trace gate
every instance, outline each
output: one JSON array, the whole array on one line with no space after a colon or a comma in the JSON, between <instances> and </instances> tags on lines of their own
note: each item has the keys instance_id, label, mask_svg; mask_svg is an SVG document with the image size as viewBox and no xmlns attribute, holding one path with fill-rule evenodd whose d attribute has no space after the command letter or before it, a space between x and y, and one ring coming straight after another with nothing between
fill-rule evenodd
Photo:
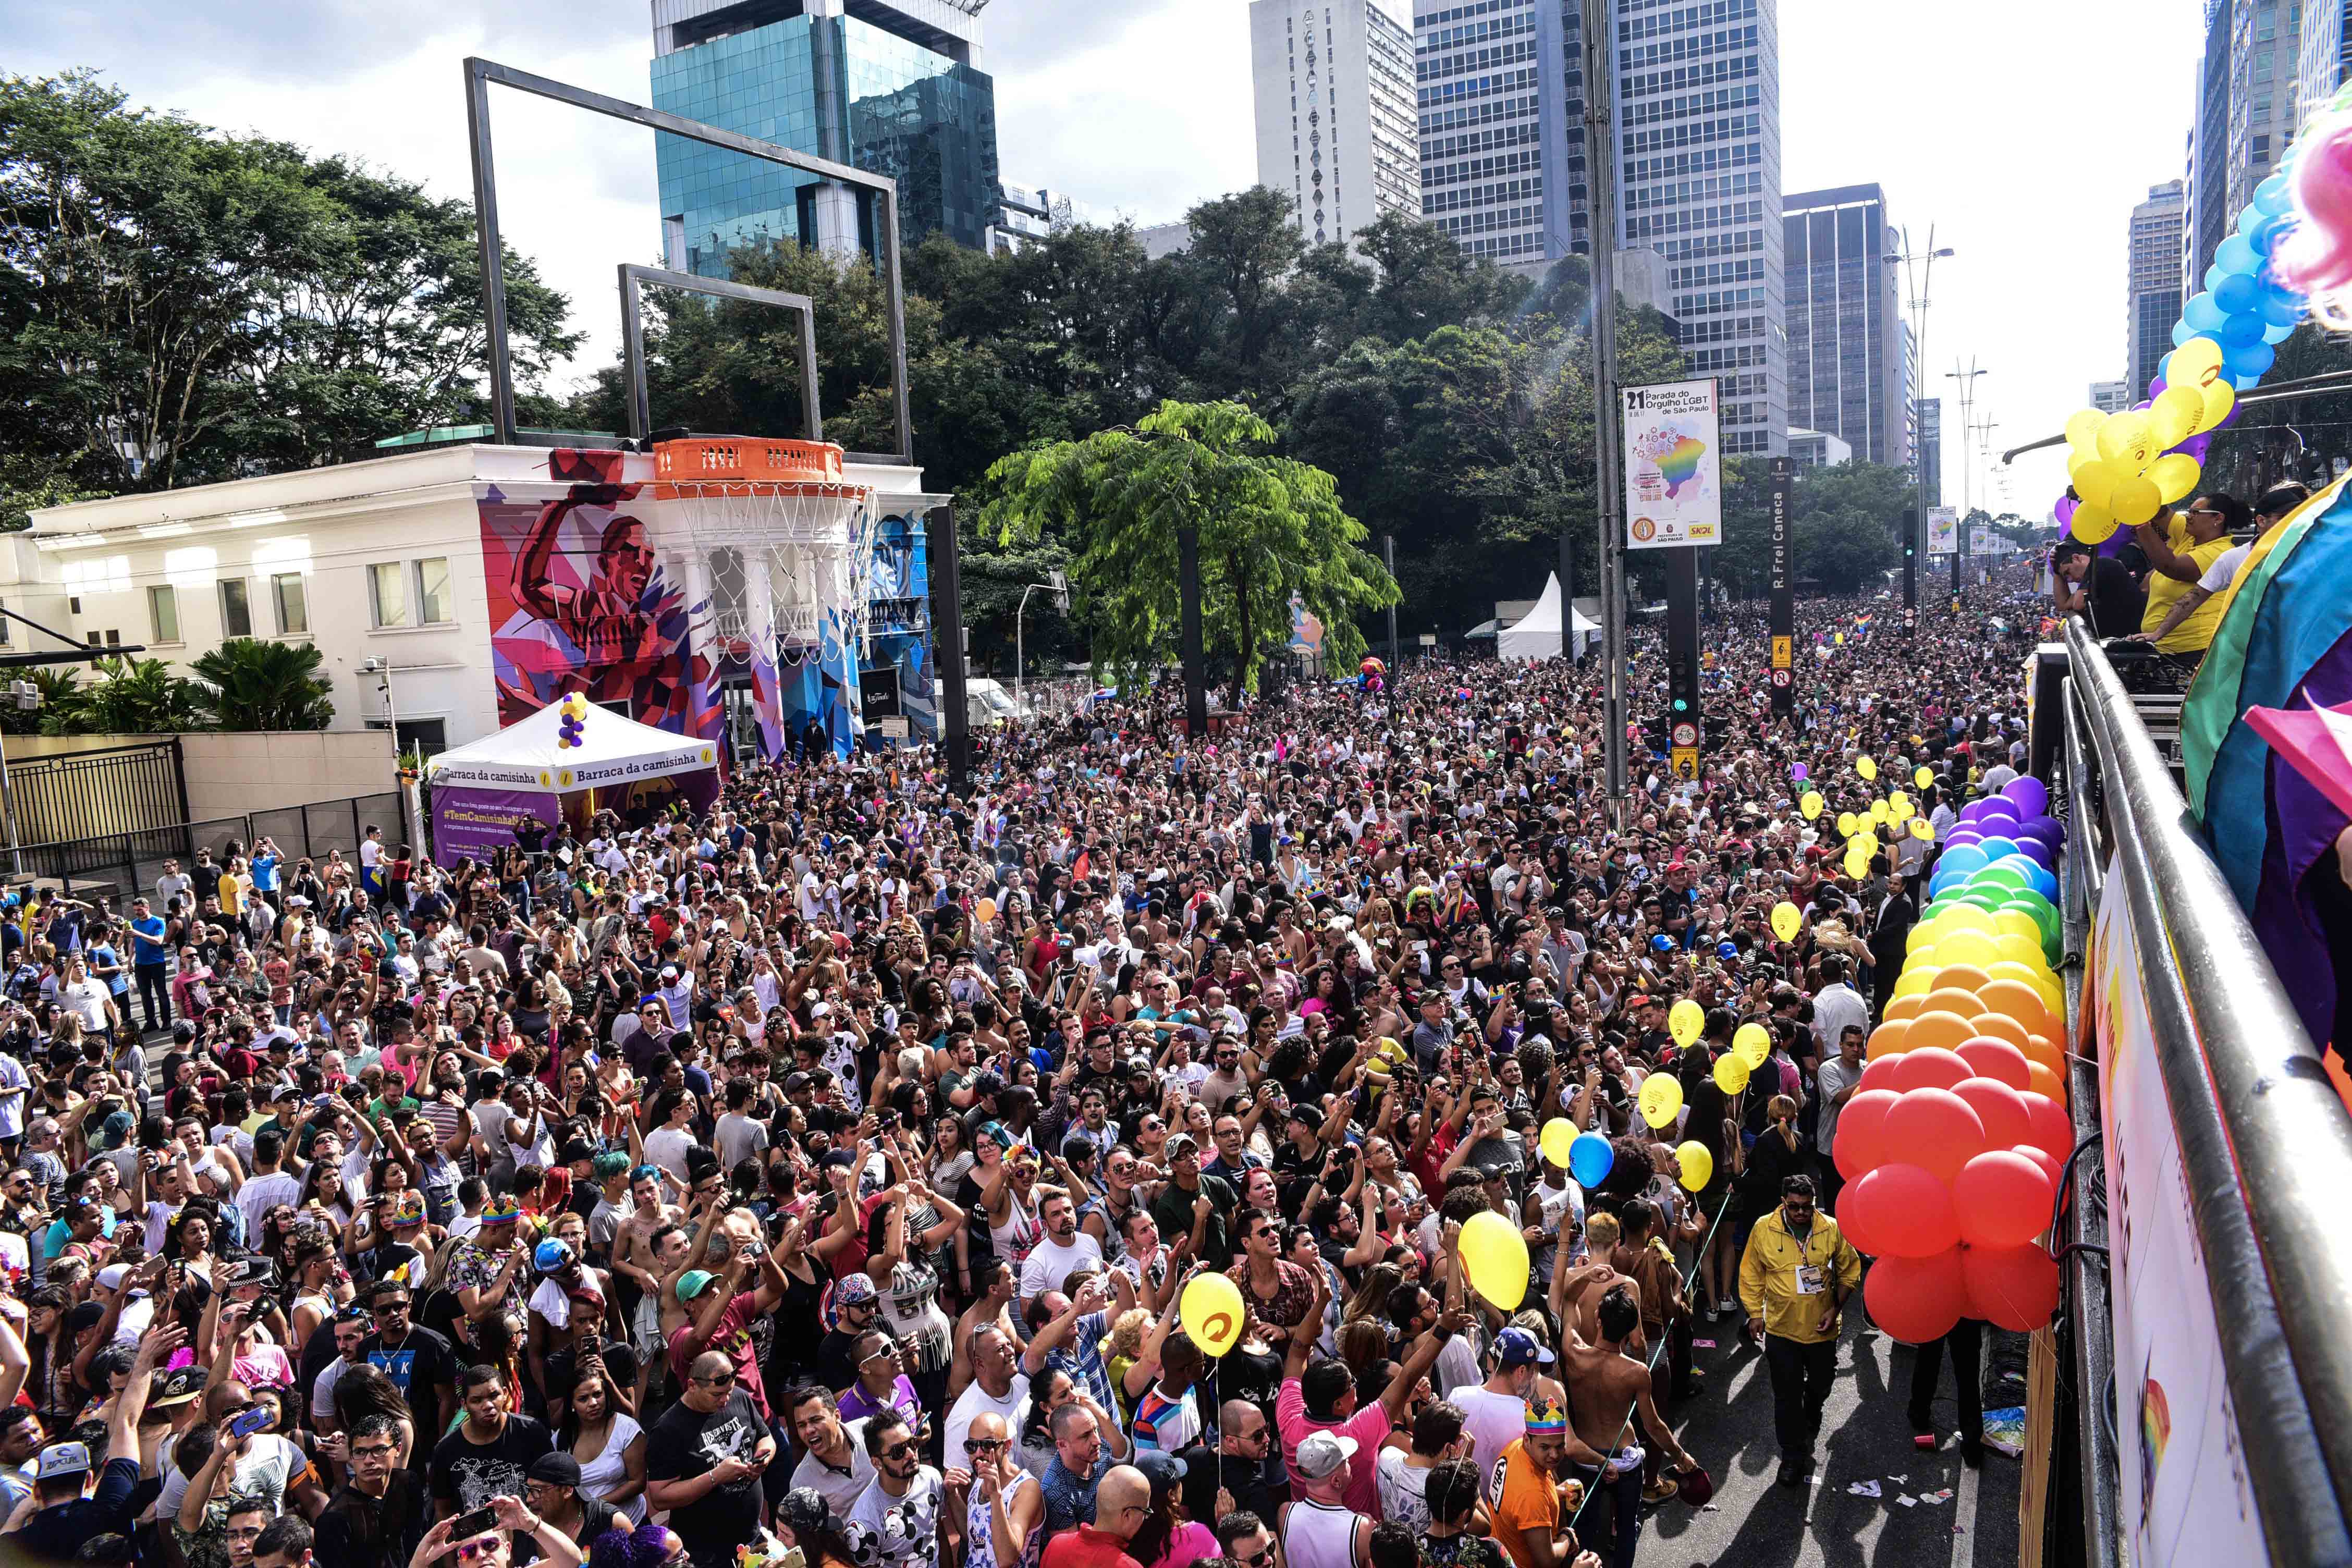
<instances>
[{"instance_id":1,"label":"gate","mask_svg":"<svg viewBox=\"0 0 2352 1568\"><path fill-rule=\"evenodd\" d=\"M46 845L137 837L178 826L188 816L180 741L174 738L27 759L8 765L8 803L19 844Z\"/></svg>"}]
</instances>

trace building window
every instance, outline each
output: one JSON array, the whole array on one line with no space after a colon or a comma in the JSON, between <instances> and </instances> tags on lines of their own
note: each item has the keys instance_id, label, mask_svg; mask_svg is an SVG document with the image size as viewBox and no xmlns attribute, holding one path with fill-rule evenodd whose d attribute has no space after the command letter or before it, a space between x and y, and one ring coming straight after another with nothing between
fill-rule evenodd
<instances>
[{"instance_id":1,"label":"building window","mask_svg":"<svg viewBox=\"0 0 2352 1568\"><path fill-rule=\"evenodd\" d=\"M229 579L220 583L220 592L223 630L225 637L250 637L253 634L247 583L241 579Z\"/></svg>"},{"instance_id":2,"label":"building window","mask_svg":"<svg viewBox=\"0 0 2352 1568\"><path fill-rule=\"evenodd\" d=\"M401 627L409 625L406 588L406 569L404 563L394 562L371 564L368 571L373 624L377 627Z\"/></svg>"},{"instance_id":3,"label":"building window","mask_svg":"<svg viewBox=\"0 0 2352 1568\"><path fill-rule=\"evenodd\" d=\"M282 636L307 635L309 631L304 578L298 573L274 574L269 581L276 610L278 632Z\"/></svg>"},{"instance_id":4,"label":"building window","mask_svg":"<svg viewBox=\"0 0 2352 1568\"><path fill-rule=\"evenodd\" d=\"M152 641L160 644L176 644L182 641L177 613L175 588L170 585L155 585L149 588L147 592L151 619Z\"/></svg>"},{"instance_id":5,"label":"building window","mask_svg":"<svg viewBox=\"0 0 2352 1568\"><path fill-rule=\"evenodd\" d=\"M448 557L424 559L416 563L418 621L422 625L446 624L453 620L450 591Z\"/></svg>"}]
</instances>

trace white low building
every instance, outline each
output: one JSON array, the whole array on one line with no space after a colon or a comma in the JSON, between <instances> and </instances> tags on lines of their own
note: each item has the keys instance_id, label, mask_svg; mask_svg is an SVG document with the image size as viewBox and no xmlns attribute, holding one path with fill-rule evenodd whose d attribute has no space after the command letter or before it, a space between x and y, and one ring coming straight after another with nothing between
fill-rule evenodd
<instances>
[{"instance_id":1,"label":"white low building","mask_svg":"<svg viewBox=\"0 0 2352 1568\"><path fill-rule=\"evenodd\" d=\"M402 742L431 752L472 742L573 689L642 721L767 750L815 734L844 747L857 730L859 672L895 659L919 735L929 710L929 638L887 623L920 615L924 515L947 498L923 494L919 468L842 463L832 447L826 480L761 494L758 506L694 505L656 478L655 455L464 443L352 463L46 510L0 548L0 605L92 644L140 647L182 671L226 639L247 636L316 645L333 687L334 729L382 728L395 716ZM17 624L0 637L12 651L58 646Z\"/></svg>"}]
</instances>

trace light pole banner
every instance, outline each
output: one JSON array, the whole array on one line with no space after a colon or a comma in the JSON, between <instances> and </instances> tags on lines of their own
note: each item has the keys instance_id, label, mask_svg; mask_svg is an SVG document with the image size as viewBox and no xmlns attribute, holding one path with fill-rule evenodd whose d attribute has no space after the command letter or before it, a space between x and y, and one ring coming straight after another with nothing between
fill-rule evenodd
<instances>
[{"instance_id":1,"label":"light pole banner","mask_svg":"<svg viewBox=\"0 0 2352 1568\"><path fill-rule=\"evenodd\" d=\"M1957 509L1949 507L1932 507L1927 510L1927 552L1931 555L1954 554L1958 551L1958 517Z\"/></svg>"},{"instance_id":2,"label":"light pole banner","mask_svg":"<svg viewBox=\"0 0 2352 1568\"><path fill-rule=\"evenodd\" d=\"M1701 379L1627 388L1621 390L1629 549L1649 549L1719 543L1722 540L1720 450L1716 380Z\"/></svg>"}]
</instances>

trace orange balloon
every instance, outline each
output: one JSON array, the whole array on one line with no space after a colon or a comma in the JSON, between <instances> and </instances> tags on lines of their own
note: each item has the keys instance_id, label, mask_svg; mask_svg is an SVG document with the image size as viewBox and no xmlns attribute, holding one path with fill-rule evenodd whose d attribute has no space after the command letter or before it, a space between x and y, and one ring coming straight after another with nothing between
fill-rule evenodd
<instances>
[{"instance_id":1,"label":"orange balloon","mask_svg":"<svg viewBox=\"0 0 2352 1568\"><path fill-rule=\"evenodd\" d=\"M1971 991L1945 986L1939 974L1936 988L1927 994L1922 1004L1922 1012L1943 1011L1954 1013L1965 1018L1976 1018L1987 1010L1981 1000Z\"/></svg>"},{"instance_id":2,"label":"orange balloon","mask_svg":"<svg viewBox=\"0 0 2352 1568\"><path fill-rule=\"evenodd\" d=\"M1875 1060L1883 1057L1902 1052L1906 1047L1906 1037L1912 1026L1909 1021L1893 1020L1882 1024L1871 1037L1866 1048L1866 1060Z\"/></svg>"},{"instance_id":3,"label":"orange balloon","mask_svg":"<svg viewBox=\"0 0 2352 1568\"><path fill-rule=\"evenodd\" d=\"M2003 1014L1985 1013L1974 1019L1979 1037L2000 1039L2015 1046L2032 1059L2027 1048L2032 1037L2022 1024Z\"/></svg>"},{"instance_id":4,"label":"orange balloon","mask_svg":"<svg viewBox=\"0 0 2352 1568\"><path fill-rule=\"evenodd\" d=\"M1907 1021L1918 1013L1925 999L1923 994L1917 993L1894 998L1886 1006L1884 1016L1884 1022Z\"/></svg>"},{"instance_id":5,"label":"orange balloon","mask_svg":"<svg viewBox=\"0 0 2352 1568\"><path fill-rule=\"evenodd\" d=\"M1990 981L1976 994L1988 1011L2012 1017L2024 1026L2029 1034L2038 1034L2055 1039L2061 1032L2054 1025L2039 990L2021 980L2002 978Z\"/></svg>"},{"instance_id":6,"label":"orange balloon","mask_svg":"<svg viewBox=\"0 0 2352 1568\"><path fill-rule=\"evenodd\" d=\"M1904 1048L1907 1050L1931 1047L1953 1049L1978 1035L1971 1018L1949 1011L1924 1010L1907 1024Z\"/></svg>"},{"instance_id":7,"label":"orange balloon","mask_svg":"<svg viewBox=\"0 0 2352 1568\"><path fill-rule=\"evenodd\" d=\"M2026 1051L2029 1061L2040 1062L2062 1079L2065 1076L2065 1064L2062 1054L2046 1037L2036 1034L2029 1036Z\"/></svg>"},{"instance_id":8,"label":"orange balloon","mask_svg":"<svg viewBox=\"0 0 2352 1568\"><path fill-rule=\"evenodd\" d=\"M2042 1094L2063 1106L2067 1105L2067 1095L2064 1081L2062 1077L2042 1062L2031 1059L2028 1064L2029 1087L2031 1091Z\"/></svg>"},{"instance_id":9,"label":"orange balloon","mask_svg":"<svg viewBox=\"0 0 2352 1568\"><path fill-rule=\"evenodd\" d=\"M1972 965L1955 964L1944 968L1937 973L1933 986L1934 990L1958 989L1973 994L1991 979L1983 969Z\"/></svg>"}]
</instances>

